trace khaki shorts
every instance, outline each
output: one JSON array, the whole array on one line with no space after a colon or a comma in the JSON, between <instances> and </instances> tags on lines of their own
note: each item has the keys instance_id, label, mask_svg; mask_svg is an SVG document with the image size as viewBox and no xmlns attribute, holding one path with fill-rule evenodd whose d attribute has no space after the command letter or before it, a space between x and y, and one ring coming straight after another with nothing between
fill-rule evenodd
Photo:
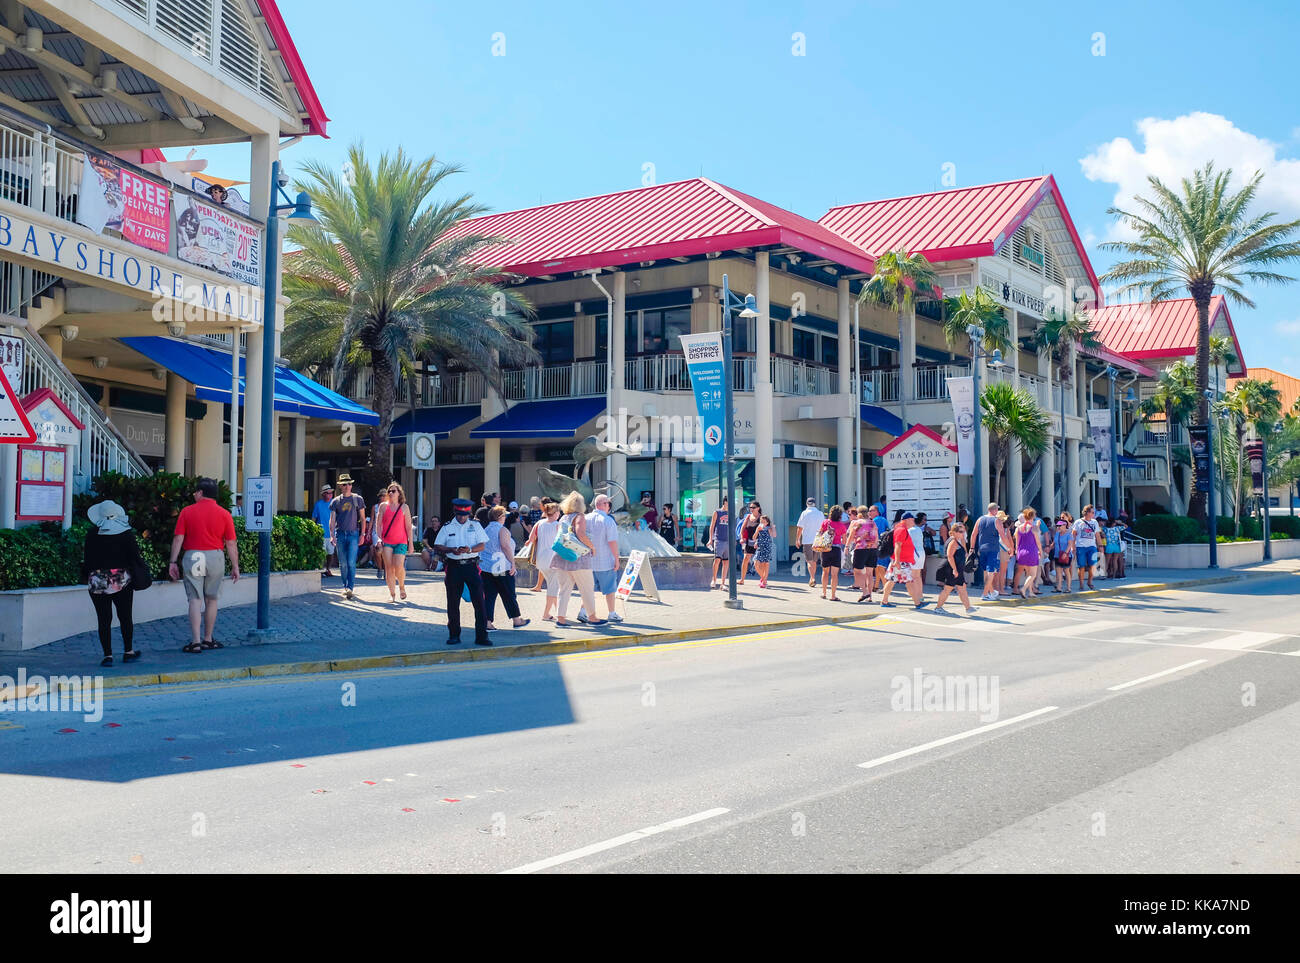
<instances>
[{"instance_id":1,"label":"khaki shorts","mask_svg":"<svg viewBox=\"0 0 1300 963\"><path fill-rule=\"evenodd\" d=\"M224 574L225 555L222 550L191 550L183 553L179 566L187 598L193 600L218 598Z\"/></svg>"}]
</instances>

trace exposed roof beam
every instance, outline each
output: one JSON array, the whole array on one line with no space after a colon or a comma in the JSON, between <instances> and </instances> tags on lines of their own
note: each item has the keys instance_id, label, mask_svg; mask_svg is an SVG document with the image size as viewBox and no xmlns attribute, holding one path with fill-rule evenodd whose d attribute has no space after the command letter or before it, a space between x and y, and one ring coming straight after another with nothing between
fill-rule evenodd
<instances>
[{"instance_id":1,"label":"exposed roof beam","mask_svg":"<svg viewBox=\"0 0 1300 963\"><path fill-rule=\"evenodd\" d=\"M66 127L65 122L37 106L17 99L4 92L0 91L0 103L10 107L34 119L47 124L52 127Z\"/></svg>"},{"instance_id":2,"label":"exposed roof beam","mask_svg":"<svg viewBox=\"0 0 1300 963\"><path fill-rule=\"evenodd\" d=\"M40 66L52 68L64 77L75 81L89 90L98 90L101 95L114 100L148 120L160 120L161 113L134 95L118 90L99 88L96 83L96 77L84 69L62 58L43 47L27 47L25 36L20 36L10 29L0 27L0 43L13 48Z\"/></svg>"},{"instance_id":3,"label":"exposed roof beam","mask_svg":"<svg viewBox=\"0 0 1300 963\"><path fill-rule=\"evenodd\" d=\"M42 66L41 71L43 77L73 121L78 131L98 141L103 141L105 137L104 129L94 125L83 107L71 93L64 78L51 68Z\"/></svg>"},{"instance_id":4,"label":"exposed roof beam","mask_svg":"<svg viewBox=\"0 0 1300 963\"><path fill-rule=\"evenodd\" d=\"M106 128L106 139L99 144L110 149L139 149L190 146L194 144L194 132L175 120L168 119L150 122L113 125ZM234 143L249 141L249 134L220 118L210 117L205 120L203 144Z\"/></svg>"},{"instance_id":5,"label":"exposed roof beam","mask_svg":"<svg viewBox=\"0 0 1300 963\"><path fill-rule=\"evenodd\" d=\"M187 129L197 133L203 133L205 129L203 122L193 116L188 109L181 97L168 89L162 88L162 95L164 99L176 120Z\"/></svg>"}]
</instances>

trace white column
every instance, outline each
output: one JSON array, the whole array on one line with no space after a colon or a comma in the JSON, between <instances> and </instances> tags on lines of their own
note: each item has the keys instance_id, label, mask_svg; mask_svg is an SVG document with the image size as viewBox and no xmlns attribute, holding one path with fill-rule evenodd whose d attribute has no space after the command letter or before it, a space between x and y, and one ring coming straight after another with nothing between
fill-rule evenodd
<instances>
[{"instance_id":1,"label":"white column","mask_svg":"<svg viewBox=\"0 0 1300 963\"><path fill-rule=\"evenodd\" d=\"M185 416L186 382L176 374L169 371L166 376L165 429L165 471L183 474L186 442L186 420Z\"/></svg>"},{"instance_id":2,"label":"white column","mask_svg":"<svg viewBox=\"0 0 1300 963\"><path fill-rule=\"evenodd\" d=\"M306 484L305 475L305 439L307 418L287 419L289 427L289 465L287 491L287 496L283 504L289 510L304 510L308 507L303 501Z\"/></svg>"},{"instance_id":3,"label":"white column","mask_svg":"<svg viewBox=\"0 0 1300 963\"><path fill-rule=\"evenodd\" d=\"M1012 439L1009 448L1007 467L1008 490L1009 494L1007 510L1010 512L1023 507L1023 479L1022 456L1019 445ZM1020 353L1018 349L1018 313L1013 310L1010 317L1011 358L1014 374L1014 386L1019 387L1020 364Z\"/></svg>"},{"instance_id":4,"label":"white column","mask_svg":"<svg viewBox=\"0 0 1300 963\"><path fill-rule=\"evenodd\" d=\"M1065 443L1066 447L1066 507L1073 517L1079 517L1081 505L1080 496L1080 441L1076 439L1067 439Z\"/></svg>"},{"instance_id":5,"label":"white column","mask_svg":"<svg viewBox=\"0 0 1300 963\"><path fill-rule=\"evenodd\" d=\"M852 304L849 281L841 277L837 282L838 364L838 391L849 402L856 402L857 397L852 388L851 377L851 308ZM856 422L851 408L837 418L837 500L841 502L851 497L853 490L855 447L853 433Z\"/></svg>"},{"instance_id":6,"label":"white column","mask_svg":"<svg viewBox=\"0 0 1300 963\"><path fill-rule=\"evenodd\" d=\"M195 422L193 472L200 477L222 478L226 468L223 464L223 405L213 402L207 402L205 416ZM232 490L235 483L231 482Z\"/></svg>"},{"instance_id":7,"label":"white column","mask_svg":"<svg viewBox=\"0 0 1300 963\"><path fill-rule=\"evenodd\" d=\"M625 335L626 301L627 274L619 270L613 277L613 312L608 322L607 336L611 351L611 369L608 381L611 391L620 391L624 385L624 369L626 352Z\"/></svg>"},{"instance_id":8,"label":"white column","mask_svg":"<svg viewBox=\"0 0 1300 963\"><path fill-rule=\"evenodd\" d=\"M484 440L484 492L500 492L501 441L497 438L489 438Z\"/></svg>"},{"instance_id":9,"label":"white column","mask_svg":"<svg viewBox=\"0 0 1300 963\"><path fill-rule=\"evenodd\" d=\"M1042 488L1043 498L1042 502L1044 514L1050 517L1055 515L1056 511L1055 470L1055 448L1049 444L1042 457Z\"/></svg>"},{"instance_id":10,"label":"white column","mask_svg":"<svg viewBox=\"0 0 1300 963\"><path fill-rule=\"evenodd\" d=\"M771 355L769 322L770 292L769 255L767 251L758 251L756 255L756 277L755 294L758 316L754 319L756 342L755 374L756 442L755 472L756 497L766 513L776 519L774 476L775 463L770 454L774 439L774 408L770 361Z\"/></svg>"},{"instance_id":11,"label":"white column","mask_svg":"<svg viewBox=\"0 0 1300 963\"><path fill-rule=\"evenodd\" d=\"M899 384L900 397L907 402L914 400L915 396L914 380L915 376L915 364L917 359L916 342L916 315L914 307L903 316L900 333Z\"/></svg>"}]
</instances>

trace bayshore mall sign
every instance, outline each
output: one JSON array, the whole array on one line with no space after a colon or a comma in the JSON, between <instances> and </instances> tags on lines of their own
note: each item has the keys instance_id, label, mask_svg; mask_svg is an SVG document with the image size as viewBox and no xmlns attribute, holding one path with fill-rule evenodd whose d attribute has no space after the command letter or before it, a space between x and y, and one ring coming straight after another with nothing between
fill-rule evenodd
<instances>
[{"instance_id":1,"label":"bayshore mall sign","mask_svg":"<svg viewBox=\"0 0 1300 963\"><path fill-rule=\"evenodd\" d=\"M915 425L878 452L884 472L887 501L890 508L914 512L924 512L937 523L947 511L955 511L955 476L957 464L957 446L946 441L933 430L922 425Z\"/></svg>"}]
</instances>

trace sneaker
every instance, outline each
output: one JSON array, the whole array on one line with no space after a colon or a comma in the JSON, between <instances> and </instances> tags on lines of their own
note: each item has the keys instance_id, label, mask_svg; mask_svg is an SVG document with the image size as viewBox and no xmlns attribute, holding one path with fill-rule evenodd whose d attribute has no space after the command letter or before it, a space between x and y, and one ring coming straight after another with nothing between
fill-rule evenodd
<instances>
[{"instance_id":1,"label":"sneaker","mask_svg":"<svg viewBox=\"0 0 1300 963\"><path fill-rule=\"evenodd\" d=\"M923 600L922 602L915 604L914 609L918 610L922 609L930 604L928 601Z\"/></svg>"},{"instance_id":2,"label":"sneaker","mask_svg":"<svg viewBox=\"0 0 1300 963\"><path fill-rule=\"evenodd\" d=\"M1001 594L995 590L990 594L990 600L998 600Z\"/></svg>"},{"instance_id":3,"label":"sneaker","mask_svg":"<svg viewBox=\"0 0 1300 963\"><path fill-rule=\"evenodd\" d=\"M607 620L613 622L620 623L624 621L623 617L619 615L615 612L608 613Z\"/></svg>"},{"instance_id":4,"label":"sneaker","mask_svg":"<svg viewBox=\"0 0 1300 963\"><path fill-rule=\"evenodd\" d=\"M589 619L585 612L586 611L580 611L577 616L577 620L582 623L588 623Z\"/></svg>"},{"instance_id":5,"label":"sneaker","mask_svg":"<svg viewBox=\"0 0 1300 963\"><path fill-rule=\"evenodd\" d=\"M977 611L976 607L971 606L966 608L965 611L968 615L974 615Z\"/></svg>"},{"instance_id":6,"label":"sneaker","mask_svg":"<svg viewBox=\"0 0 1300 963\"><path fill-rule=\"evenodd\" d=\"M981 601L993 601L995 597L991 594L986 594L981 596Z\"/></svg>"}]
</instances>

